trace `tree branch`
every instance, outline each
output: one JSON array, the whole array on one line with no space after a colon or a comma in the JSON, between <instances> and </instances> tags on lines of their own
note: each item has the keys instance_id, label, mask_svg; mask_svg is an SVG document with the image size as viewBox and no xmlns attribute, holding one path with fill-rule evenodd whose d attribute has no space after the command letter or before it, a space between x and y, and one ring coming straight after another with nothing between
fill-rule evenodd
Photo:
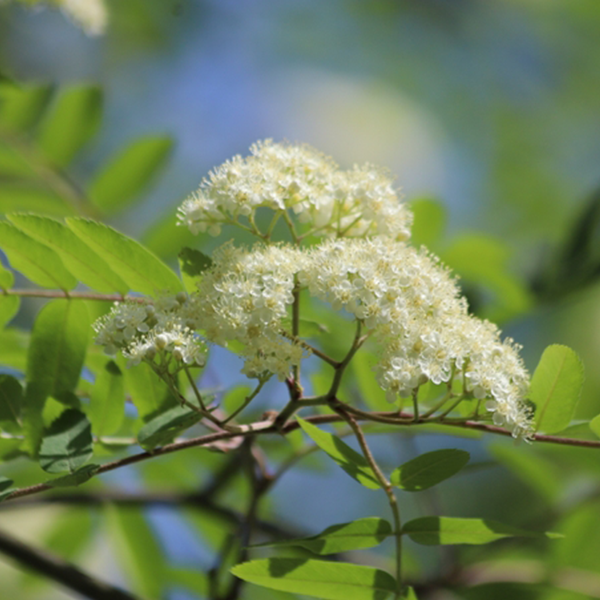
<instances>
[{"instance_id":1,"label":"tree branch","mask_svg":"<svg viewBox=\"0 0 600 600\"><path fill-rule=\"evenodd\" d=\"M0 530L0 552L8 556L25 568L32 570L92 600L136 600L136 596L90 576L74 565L44 550L32 547Z\"/></svg>"},{"instance_id":2,"label":"tree branch","mask_svg":"<svg viewBox=\"0 0 600 600\"><path fill-rule=\"evenodd\" d=\"M270 419L236 427L236 431L223 431L172 443L155 449L150 452L146 451L104 464L98 470L97 475L163 455L195 447L209 446L218 442L251 435L276 434L286 434L299 428L299 424L295 421L289 421L281 427L277 427L273 420ZM511 437L511 432L501 427L490 425L475 421L463 421L431 419L420 419L414 422L412 414L393 412L375 412L358 415L353 413L357 420L365 421L376 421L383 420L387 424L396 424L403 427L416 427L429 424L442 425L464 429L475 430ZM590 448L600 448L600 441L575 439L543 434L535 434L532 439L539 442ZM28 496L52 489L54 488L45 482L19 489L6 496L5 501ZM345 420L337 414L308 416L306 420L314 424L322 424L338 422Z\"/></svg>"}]
</instances>

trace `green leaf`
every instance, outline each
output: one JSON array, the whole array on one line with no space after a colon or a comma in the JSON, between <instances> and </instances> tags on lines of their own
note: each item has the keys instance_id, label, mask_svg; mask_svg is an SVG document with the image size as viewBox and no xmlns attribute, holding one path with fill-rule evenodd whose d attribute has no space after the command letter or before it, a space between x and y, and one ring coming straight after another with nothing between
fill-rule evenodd
<instances>
[{"instance_id":1,"label":"green leaf","mask_svg":"<svg viewBox=\"0 0 600 600\"><path fill-rule=\"evenodd\" d=\"M73 474L93 455L92 444L91 424L84 413L75 409L66 409L51 425L44 433L39 454L39 464L47 473L59 473L67 471Z\"/></svg>"},{"instance_id":2,"label":"green leaf","mask_svg":"<svg viewBox=\"0 0 600 600\"><path fill-rule=\"evenodd\" d=\"M536 405L536 413L535 417L536 429L551 434L562 430L568 426L573 416L581 395L584 377L583 365L577 354L570 348L560 345L550 345L544 351L531 381L529 398Z\"/></svg>"},{"instance_id":3,"label":"green leaf","mask_svg":"<svg viewBox=\"0 0 600 600\"><path fill-rule=\"evenodd\" d=\"M58 299L45 305L39 313L35 322L29 352L26 377L29 385L33 385L45 395L58 398L65 392L75 391L84 361L91 328L86 304L75 299L67 301Z\"/></svg>"},{"instance_id":4,"label":"green leaf","mask_svg":"<svg viewBox=\"0 0 600 600\"><path fill-rule=\"evenodd\" d=\"M141 446L148 449L171 442L178 434L196 424L203 417L200 413L186 406L175 406L149 421L139 432L137 437Z\"/></svg>"},{"instance_id":5,"label":"green leaf","mask_svg":"<svg viewBox=\"0 0 600 600\"><path fill-rule=\"evenodd\" d=\"M149 365L143 362L129 368L124 368L126 363L125 359L119 358L118 360L125 378L126 390L131 396L140 416L143 420L155 413L164 403L168 393L168 388L166 384L152 369Z\"/></svg>"},{"instance_id":6,"label":"green leaf","mask_svg":"<svg viewBox=\"0 0 600 600\"><path fill-rule=\"evenodd\" d=\"M71 487L78 486L90 480L93 476L97 474L101 466L97 464L88 464L90 465L85 465L74 472L68 475L48 480L44 482L52 487Z\"/></svg>"},{"instance_id":7,"label":"green leaf","mask_svg":"<svg viewBox=\"0 0 600 600\"><path fill-rule=\"evenodd\" d=\"M12 368L23 373L26 369L27 354L29 343L29 335L22 330L10 327L12 328L0 329L0 365Z\"/></svg>"},{"instance_id":8,"label":"green leaf","mask_svg":"<svg viewBox=\"0 0 600 600\"><path fill-rule=\"evenodd\" d=\"M137 509L117 508L113 506L109 506L106 511L110 539L116 558L134 589L142 598L155 599L164 597L163 589L166 583L167 568L162 549L146 519L144 512Z\"/></svg>"},{"instance_id":9,"label":"green leaf","mask_svg":"<svg viewBox=\"0 0 600 600\"><path fill-rule=\"evenodd\" d=\"M366 459L346 444L336 436L322 430L297 416L297 421L308 436L352 477L369 489L378 489L381 487Z\"/></svg>"},{"instance_id":10,"label":"green leaf","mask_svg":"<svg viewBox=\"0 0 600 600\"><path fill-rule=\"evenodd\" d=\"M468 463L470 456L468 452L456 449L442 449L423 454L397 468L391 475L390 482L394 485L406 491L419 491L427 489L451 477L462 469Z\"/></svg>"},{"instance_id":11,"label":"green leaf","mask_svg":"<svg viewBox=\"0 0 600 600\"><path fill-rule=\"evenodd\" d=\"M7 255L13 268L19 271L33 282L43 287L54 288L59 288L66 291L72 289L77 285L77 281L73 275L67 271L59 256L49 247L33 239L8 222L0 222L0 247Z\"/></svg>"},{"instance_id":12,"label":"green leaf","mask_svg":"<svg viewBox=\"0 0 600 600\"><path fill-rule=\"evenodd\" d=\"M245 581L276 590L307 595L327 600L384 600L396 591L396 583L393 577L384 571L378 569L346 563L286 558L269 558L271 559L255 560L237 565L231 569L233 575Z\"/></svg>"},{"instance_id":13,"label":"green leaf","mask_svg":"<svg viewBox=\"0 0 600 600\"><path fill-rule=\"evenodd\" d=\"M371 365L376 363L376 358L367 352L360 351L354 356L351 362L351 366L357 382L361 400L371 409L377 411L386 411L390 410L390 404L386 399L386 394L377 381Z\"/></svg>"},{"instance_id":14,"label":"green leaf","mask_svg":"<svg viewBox=\"0 0 600 600\"><path fill-rule=\"evenodd\" d=\"M42 416L45 401L48 396L59 398L66 392L74 391L78 382L85 357L90 331L89 317L84 303L76 300L54 300L44 306L36 318L28 351L26 371L27 386L23 414L23 421L25 432L25 447L30 453L35 454L40 438L43 425Z\"/></svg>"},{"instance_id":15,"label":"green leaf","mask_svg":"<svg viewBox=\"0 0 600 600\"><path fill-rule=\"evenodd\" d=\"M130 287L117 275L110 268L105 261L101 258L71 230L62 223L52 218L29 214L14 214L6 215L16 226L27 234L55 250L71 273L84 284L97 291L106 293L115 292L125 294Z\"/></svg>"},{"instance_id":16,"label":"green leaf","mask_svg":"<svg viewBox=\"0 0 600 600\"><path fill-rule=\"evenodd\" d=\"M38 143L45 156L57 166L64 167L69 164L79 151L96 133L101 123L103 99L102 91L98 86L81 85L64 88L48 110L41 124Z\"/></svg>"},{"instance_id":17,"label":"green leaf","mask_svg":"<svg viewBox=\"0 0 600 600\"><path fill-rule=\"evenodd\" d=\"M54 215L58 217L62 217L73 214L73 207L65 201L65 199L37 183L29 181L12 181L8 180L0 184L0 212L7 213L18 211L25 211L38 212L47 215Z\"/></svg>"},{"instance_id":18,"label":"green leaf","mask_svg":"<svg viewBox=\"0 0 600 600\"><path fill-rule=\"evenodd\" d=\"M229 389L223 397L221 404L226 414L231 414L241 406L245 401L247 397L251 394L252 390L249 386L242 385L240 386L235 386Z\"/></svg>"},{"instance_id":19,"label":"green leaf","mask_svg":"<svg viewBox=\"0 0 600 600\"><path fill-rule=\"evenodd\" d=\"M125 281L131 290L151 295L163 292L176 293L183 290L182 283L172 270L153 254L136 241L108 226L98 222L81 218L68 218L67 223L74 233L95 251L108 263L110 268Z\"/></svg>"},{"instance_id":20,"label":"green leaf","mask_svg":"<svg viewBox=\"0 0 600 600\"><path fill-rule=\"evenodd\" d=\"M408 535L414 542L424 545L442 545L465 544L477 545L489 543L502 538L519 536L530 537L540 537L557 538L562 536L552 533L540 533L527 531L512 527L492 520L467 518L437 517L424 517L410 521L403 526L402 533Z\"/></svg>"},{"instance_id":21,"label":"green leaf","mask_svg":"<svg viewBox=\"0 0 600 600\"><path fill-rule=\"evenodd\" d=\"M39 184L34 182L18 180L14 181L9 180L0 183L0 213L8 213L16 211L27 211L38 212L49 215L62 216L70 215L74 212L73 207L66 202L65 199ZM0 163L0 170L3 168ZM0 156L2 151L0 146Z\"/></svg>"},{"instance_id":22,"label":"green leaf","mask_svg":"<svg viewBox=\"0 0 600 600\"><path fill-rule=\"evenodd\" d=\"M596 436L600 437L600 415L598 415L592 419L589 424L589 426L592 431Z\"/></svg>"},{"instance_id":23,"label":"green leaf","mask_svg":"<svg viewBox=\"0 0 600 600\"><path fill-rule=\"evenodd\" d=\"M147 247L159 256L166 258L175 258L183 247L192 246L198 244L198 239L188 228L177 225L177 214L179 205L162 213L150 226L143 234L141 240Z\"/></svg>"},{"instance_id":24,"label":"green leaf","mask_svg":"<svg viewBox=\"0 0 600 600\"><path fill-rule=\"evenodd\" d=\"M10 479L3 476L0 476L0 492L3 492L7 490L14 482Z\"/></svg>"},{"instance_id":25,"label":"green leaf","mask_svg":"<svg viewBox=\"0 0 600 600\"><path fill-rule=\"evenodd\" d=\"M322 532L314 536L296 539L280 541L271 543L261 544L254 547L275 547L300 546L316 554L325 555L373 547L378 545L393 533L390 523L377 517L367 517L347 523L330 526Z\"/></svg>"},{"instance_id":26,"label":"green leaf","mask_svg":"<svg viewBox=\"0 0 600 600\"><path fill-rule=\"evenodd\" d=\"M17 131L24 131L32 127L36 124L43 112L49 100L52 93L52 86L43 84L45 85L33 85L3 86L0 96L0 130Z\"/></svg>"},{"instance_id":27,"label":"green leaf","mask_svg":"<svg viewBox=\"0 0 600 600\"><path fill-rule=\"evenodd\" d=\"M21 408L23 403L23 390L21 385L17 379L9 375L0 374L0 421L11 421L15 423L19 423L20 419Z\"/></svg>"},{"instance_id":28,"label":"green leaf","mask_svg":"<svg viewBox=\"0 0 600 600\"><path fill-rule=\"evenodd\" d=\"M428 198L421 198L415 200L410 203L410 207L413 213L414 218L411 230L411 243L416 247L424 245L430 248L434 246L441 238L446 225L447 216L445 208L439 201Z\"/></svg>"},{"instance_id":29,"label":"green leaf","mask_svg":"<svg viewBox=\"0 0 600 600\"><path fill-rule=\"evenodd\" d=\"M413 588L411 587L407 587L403 590L401 598L405 600L418 600L418 598Z\"/></svg>"},{"instance_id":30,"label":"green leaf","mask_svg":"<svg viewBox=\"0 0 600 600\"><path fill-rule=\"evenodd\" d=\"M477 234L464 234L452 243L441 255L443 262L452 269L456 271L465 282L483 286L493 293L493 300L480 311L485 317L496 321L505 320L528 310L532 304L532 297L524 282L520 280L509 270L508 266L512 251L509 245L505 241Z\"/></svg>"},{"instance_id":31,"label":"green leaf","mask_svg":"<svg viewBox=\"0 0 600 600\"><path fill-rule=\"evenodd\" d=\"M550 460L531 451L523 452L523 448L519 448L498 443L488 445L488 450L497 461L506 467L513 473L526 485L535 490L544 497L551 500L556 499L563 489L564 484L555 466Z\"/></svg>"},{"instance_id":32,"label":"green leaf","mask_svg":"<svg viewBox=\"0 0 600 600\"><path fill-rule=\"evenodd\" d=\"M148 186L157 173L166 163L172 151L173 142L170 138L163 136L147 136L136 140L125 148L110 161L96 176L90 184L89 194L91 201L103 211L108 213L112 213L123 209L139 196Z\"/></svg>"},{"instance_id":33,"label":"green leaf","mask_svg":"<svg viewBox=\"0 0 600 600\"><path fill-rule=\"evenodd\" d=\"M94 433L99 437L110 435L118 431L123 421L125 412L125 386L123 374L117 364L113 360L108 360L101 371L97 375L90 396L90 405L88 413Z\"/></svg>"},{"instance_id":34,"label":"green leaf","mask_svg":"<svg viewBox=\"0 0 600 600\"><path fill-rule=\"evenodd\" d=\"M18 488L10 488L0 493L0 502L1 502L7 499L13 492L17 491Z\"/></svg>"},{"instance_id":35,"label":"green leaf","mask_svg":"<svg viewBox=\"0 0 600 600\"><path fill-rule=\"evenodd\" d=\"M173 567L169 569L167 577L172 586L183 588L199 597L207 597L209 593L209 583L207 575L204 573L192 568L180 568Z\"/></svg>"},{"instance_id":36,"label":"green leaf","mask_svg":"<svg viewBox=\"0 0 600 600\"><path fill-rule=\"evenodd\" d=\"M20 305L20 298L17 296L7 296L0 294L0 330L4 328L13 318L18 312Z\"/></svg>"},{"instance_id":37,"label":"green leaf","mask_svg":"<svg viewBox=\"0 0 600 600\"><path fill-rule=\"evenodd\" d=\"M185 246L179 253L178 258L181 277L185 287L188 292L192 292L197 290L197 284L202 273L211 267L213 261L210 257L199 251Z\"/></svg>"},{"instance_id":38,"label":"green leaf","mask_svg":"<svg viewBox=\"0 0 600 600\"><path fill-rule=\"evenodd\" d=\"M6 269L0 264L0 289L6 290L12 288L14 284L14 276L12 272Z\"/></svg>"}]
</instances>

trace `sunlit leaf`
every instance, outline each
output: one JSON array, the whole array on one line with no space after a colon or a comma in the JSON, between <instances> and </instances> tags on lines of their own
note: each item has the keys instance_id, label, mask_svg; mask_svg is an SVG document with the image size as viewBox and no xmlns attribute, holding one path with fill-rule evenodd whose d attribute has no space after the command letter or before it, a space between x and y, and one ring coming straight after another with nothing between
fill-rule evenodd
<instances>
[{"instance_id":1,"label":"sunlit leaf","mask_svg":"<svg viewBox=\"0 0 600 600\"><path fill-rule=\"evenodd\" d=\"M4 129L10 131L24 131L34 126L43 113L52 93L52 86L44 84L22 84L10 86L3 86L0 96L0 130Z\"/></svg>"},{"instance_id":2,"label":"sunlit leaf","mask_svg":"<svg viewBox=\"0 0 600 600\"><path fill-rule=\"evenodd\" d=\"M90 184L89 195L93 203L103 211L110 213L124 209L141 194L166 163L172 151L173 142L170 138L162 136L147 136L136 140L111 159L109 163L95 177Z\"/></svg>"},{"instance_id":3,"label":"sunlit leaf","mask_svg":"<svg viewBox=\"0 0 600 600\"><path fill-rule=\"evenodd\" d=\"M568 347L559 345L551 345L545 349L532 378L529 397L536 407L535 422L537 430L541 430L551 434L562 430L568 426L573 416L581 395L584 375L582 362L576 353Z\"/></svg>"},{"instance_id":4,"label":"sunlit leaf","mask_svg":"<svg viewBox=\"0 0 600 600\"><path fill-rule=\"evenodd\" d=\"M14 284L14 276L12 272L6 269L0 264L0 289L6 290L12 288Z\"/></svg>"},{"instance_id":5,"label":"sunlit leaf","mask_svg":"<svg viewBox=\"0 0 600 600\"><path fill-rule=\"evenodd\" d=\"M374 489L379 489L380 485L366 459L346 444L338 437L322 430L299 417L296 417L298 422L306 434L339 465L352 477L367 488Z\"/></svg>"},{"instance_id":6,"label":"sunlit leaf","mask_svg":"<svg viewBox=\"0 0 600 600\"><path fill-rule=\"evenodd\" d=\"M169 394L168 388L165 382L158 377L148 364L143 363L130 367L125 367L126 361L120 358L118 361L125 379L126 389L131 396L132 400L138 411L140 416L144 419L156 413L161 407L165 405L165 400Z\"/></svg>"},{"instance_id":7,"label":"sunlit leaf","mask_svg":"<svg viewBox=\"0 0 600 600\"><path fill-rule=\"evenodd\" d=\"M172 258L176 257L183 247L190 247L198 244L198 237L191 233L188 227L177 226L177 209L170 209L159 216L147 230L143 234L141 240L151 251L164 258Z\"/></svg>"},{"instance_id":8,"label":"sunlit leaf","mask_svg":"<svg viewBox=\"0 0 600 600\"><path fill-rule=\"evenodd\" d=\"M20 305L20 298L17 296L7 296L0 293L0 330L4 328L13 318L18 312Z\"/></svg>"},{"instance_id":9,"label":"sunlit leaf","mask_svg":"<svg viewBox=\"0 0 600 600\"><path fill-rule=\"evenodd\" d=\"M27 355L29 341L29 334L19 329L12 327L0 330L0 365L12 368L23 373L26 369Z\"/></svg>"},{"instance_id":10,"label":"sunlit leaf","mask_svg":"<svg viewBox=\"0 0 600 600\"><path fill-rule=\"evenodd\" d=\"M168 579L173 586L179 587L183 588L199 597L206 597L209 592L208 578L206 574L193 568L179 568L171 567L168 572Z\"/></svg>"},{"instance_id":11,"label":"sunlit leaf","mask_svg":"<svg viewBox=\"0 0 600 600\"><path fill-rule=\"evenodd\" d=\"M274 542L265 544L261 544L256 547L275 547L300 546L316 554L325 555L373 547L378 545L388 537L392 535L392 529L388 521L374 517L367 517L350 522L331 526L319 534L309 537Z\"/></svg>"},{"instance_id":12,"label":"sunlit leaf","mask_svg":"<svg viewBox=\"0 0 600 600\"><path fill-rule=\"evenodd\" d=\"M596 436L600 437L600 415L598 415L592 419L589 424L589 426L592 431Z\"/></svg>"},{"instance_id":13,"label":"sunlit leaf","mask_svg":"<svg viewBox=\"0 0 600 600\"><path fill-rule=\"evenodd\" d=\"M235 386L228 390L224 395L221 403L224 410L229 415L241 406L252 391L249 386L241 385L243 386Z\"/></svg>"},{"instance_id":14,"label":"sunlit leaf","mask_svg":"<svg viewBox=\"0 0 600 600\"><path fill-rule=\"evenodd\" d=\"M0 212L7 213L18 211L28 211L57 216L64 216L73 214L74 210L73 206L66 202L64 198L51 191L40 184L33 182L20 180L14 181L0 182ZM0 171L2 170L1 159L2 152L0 147Z\"/></svg>"},{"instance_id":15,"label":"sunlit leaf","mask_svg":"<svg viewBox=\"0 0 600 600\"><path fill-rule=\"evenodd\" d=\"M423 517L407 522L402 529L402 533L408 535L414 542L425 545L440 545L469 544L473 545L486 544L502 538L516 536L557 538L561 535L550 533L540 533L522 530L488 519L442 517Z\"/></svg>"},{"instance_id":16,"label":"sunlit leaf","mask_svg":"<svg viewBox=\"0 0 600 600\"><path fill-rule=\"evenodd\" d=\"M11 214L7 217L20 229L30 236L47 245L57 252L67 269L83 283L91 288L101 292L118 292L125 295L129 288L125 282L111 270L107 263L72 231L62 223L54 219L37 215L27 214Z\"/></svg>"},{"instance_id":17,"label":"sunlit leaf","mask_svg":"<svg viewBox=\"0 0 600 600\"><path fill-rule=\"evenodd\" d=\"M50 248L27 235L10 223L3 221L0 224L0 249L6 253L13 268L20 272L32 281L43 287L58 288L68 291L77 285L77 280L65 267L59 256Z\"/></svg>"},{"instance_id":18,"label":"sunlit leaf","mask_svg":"<svg viewBox=\"0 0 600 600\"><path fill-rule=\"evenodd\" d=\"M510 247L502 240L476 234L464 234L452 243L442 254L442 260L459 275L465 282L483 286L494 293L493 301L482 308L481 313L488 318L498 321L508 319L529 309L532 303L532 297L527 288L521 280L509 270L508 263L511 253Z\"/></svg>"},{"instance_id":19,"label":"sunlit leaf","mask_svg":"<svg viewBox=\"0 0 600 600\"><path fill-rule=\"evenodd\" d=\"M261 586L287 592L303 594L327 600L384 600L396 591L396 582L392 576L386 572L378 569L347 563L285 558L269 558L271 559L255 560L237 565L230 570L236 577Z\"/></svg>"},{"instance_id":20,"label":"sunlit leaf","mask_svg":"<svg viewBox=\"0 0 600 600\"><path fill-rule=\"evenodd\" d=\"M373 356L366 352L361 351L356 354L351 363L351 367L356 378L361 399L370 409L378 411L386 411L390 410L391 405L386 399L385 391L381 387L376 380L372 367L376 360Z\"/></svg>"},{"instance_id":21,"label":"sunlit leaf","mask_svg":"<svg viewBox=\"0 0 600 600\"><path fill-rule=\"evenodd\" d=\"M445 207L439 201L428 198L420 198L410 202L410 208L413 213L413 224L411 230L411 243L417 247L424 245L430 248L437 242L439 242L445 228L447 217Z\"/></svg>"},{"instance_id":22,"label":"sunlit leaf","mask_svg":"<svg viewBox=\"0 0 600 600\"><path fill-rule=\"evenodd\" d=\"M451 477L460 471L469 461L470 453L457 449L442 449L423 454L397 468L391 475L390 483L407 491L419 491L427 489Z\"/></svg>"},{"instance_id":23,"label":"sunlit leaf","mask_svg":"<svg viewBox=\"0 0 600 600\"><path fill-rule=\"evenodd\" d=\"M63 393L75 390L85 358L91 328L88 312L85 304L77 300L54 300L43 307L34 323L27 368L27 377L28 385L34 385L47 396L59 397Z\"/></svg>"},{"instance_id":24,"label":"sunlit leaf","mask_svg":"<svg viewBox=\"0 0 600 600\"><path fill-rule=\"evenodd\" d=\"M113 434L119 429L123 421L125 412L125 384L122 371L114 361L108 360L105 364L103 369L97 373L96 378L90 394L90 405L88 414L92 424L92 429L96 436L100 437Z\"/></svg>"},{"instance_id":25,"label":"sunlit leaf","mask_svg":"<svg viewBox=\"0 0 600 600\"><path fill-rule=\"evenodd\" d=\"M23 414L23 421L26 435L25 446L31 453L35 453L40 437L43 424L42 413L47 396L59 398L66 392L74 391L77 384L84 361L90 332L89 318L85 304L79 301L55 300L45 305L36 318L29 347L26 371L27 384Z\"/></svg>"},{"instance_id":26,"label":"sunlit leaf","mask_svg":"<svg viewBox=\"0 0 600 600\"><path fill-rule=\"evenodd\" d=\"M52 424L44 433L39 454L39 464L46 472L53 473L69 472L73 473L86 463L93 453L92 444L91 425L85 414L75 409L66 409Z\"/></svg>"},{"instance_id":27,"label":"sunlit leaf","mask_svg":"<svg viewBox=\"0 0 600 600\"><path fill-rule=\"evenodd\" d=\"M47 112L40 126L38 143L44 155L55 165L61 167L68 165L78 152L96 133L100 125L101 120L103 99L101 89L97 86L79 85L62 89Z\"/></svg>"},{"instance_id":28,"label":"sunlit leaf","mask_svg":"<svg viewBox=\"0 0 600 600\"><path fill-rule=\"evenodd\" d=\"M70 228L105 261L114 272L121 277L131 290L151 295L163 292L175 293L183 290L182 283L172 270L153 254L139 243L110 227L98 222L81 218L68 218L67 223Z\"/></svg>"}]
</instances>

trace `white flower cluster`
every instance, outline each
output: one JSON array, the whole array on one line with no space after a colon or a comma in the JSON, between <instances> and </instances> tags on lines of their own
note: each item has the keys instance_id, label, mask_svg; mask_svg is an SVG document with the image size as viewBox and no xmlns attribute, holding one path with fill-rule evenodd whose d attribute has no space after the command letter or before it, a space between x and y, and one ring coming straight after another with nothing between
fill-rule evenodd
<instances>
[{"instance_id":1,"label":"white flower cluster","mask_svg":"<svg viewBox=\"0 0 600 600\"><path fill-rule=\"evenodd\" d=\"M381 169L368 165L343 171L329 158L309 146L276 143L269 140L252 145L250 157L236 156L210 172L197 191L183 203L179 210L179 221L195 234L206 231L213 235L218 235L223 224L245 217L253 222L256 209L266 207L276 211L289 210L316 235L335 237L356 237L384 235L397 240L409 239L412 214L400 200L389 178Z\"/></svg>"},{"instance_id":2,"label":"white flower cluster","mask_svg":"<svg viewBox=\"0 0 600 600\"><path fill-rule=\"evenodd\" d=\"M404 244L376 238L364 240L332 240L313 248L298 275L300 282L308 287L310 294L328 302L336 309L343 309L364 322L380 340L384 351L376 370L379 382L392 401L398 396L408 396L423 383L429 380L437 384L465 376L468 388L463 391L479 399L490 398L486 408L494 413L494 422L511 427L515 436L528 435L530 428L530 416L521 400L527 392L528 376L512 340L500 341L499 330L492 324L467 314L467 305L447 271L423 250L418 251Z\"/></svg>"},{"instance_id":3,"label":"white flower cluster","mask_svg":"<svg viewBox=\"0 0 600 600\"><path fill-rule=\"evenodd\" d=\"M294 276L303 255L301 251L291 247L263 246L249 251L236 248L226 243L213 256L213 266L203 277L199 285L198 300L198 317L208 340L221 345L234 340L243 345L242 355L245 359L244 373L250 377L260 377L264 373L273 373L282 381L289 375L291 366L298 365L306 352L299 346L280 334L287 315L287 307L293 303Z\"/></svg>"},{"instance_id":4,"label":"white flower cluster","mask_svg":"<svg viewBox=\"0 0 600 600\"><path fill-rule=\"evenodd\" d=\"M176 369L185 365L194 366L204 366L207 352L206 345L195 332L199 325L196 316L198 312L194 299L182 293L175 296L167 296L157 299L154 304L132 302L116 303L110 312L95 323L94 328L97 334L96 343L103 346L107 354L115 354L119 349L128 360L130 365L138 364L143 360L154 361L157 355L165 364L173 359Z\"/></svg>"},{"instance_id":5,"label":"white flower cluster","mask_svg":"<svg viewBox=\"0 0 600 600\"><path fill-rule=\"evenodd\" d=\"M465 399L487 400L485 406L493 415L494 422L511 428L515 436L528 437L531 433L531 416L523 401L528 391L528 376L513 340L502 341L495 325L470 316L453 278L434 256L405 244L412 217L398 199L388 178L371 165L341 172L332 161L310 147L265 142L254 145L250 158L235 157L211 173L198 192L180 208L180 219L195 232L207 230L216 234L222 225L244 215L252 226L255 209L263 207L296 213L300 221L310 222L309 230L331 238L310 247L258 243L248 250L227 243L215 252L212 265L201 276L196 294L159 299L155 304L121 304L97 325L97 341L110 352L120 349L133 362L167 355L178 364L203 364L205 352L196 332L201 331L206 340L224 346L232 342L245 361L243 372L249 377L262 379L274 374L283 381L307 354L306 344L292 337L288 323L296 291L302 290L361 321L380 343L381 353L376 369L377 379L391 401L412 395L424 382L447 383L450 389L461 388Z\"/></svg>"}]
</instances>

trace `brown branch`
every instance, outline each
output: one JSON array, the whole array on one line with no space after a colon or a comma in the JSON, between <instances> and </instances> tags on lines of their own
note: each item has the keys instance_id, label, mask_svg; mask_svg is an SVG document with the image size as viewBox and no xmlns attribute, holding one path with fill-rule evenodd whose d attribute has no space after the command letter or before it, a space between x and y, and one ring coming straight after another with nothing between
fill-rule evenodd
<instances>
[{"instance_id":1,"label":"brown branch","mask_svg":"<svg viewBox=\"0 0 600 600\"><path fill-rule=\"evenodd\" d=\"M110 471L149 459L194 447L207 446L223 440L230 440L239 436L244 437L251 435L274 434L286 434L299 428L297 421L289 421L280 428L271 420L262 421L240 426L234 431L224 431L176 442L157 448L150 452L143 452L107 463L100 467L97 474L101 474ZM463 421L429 419L411 420L413 416L407 413L389 412L368 413L375 418L370 419L366 416L354 416L358 420L376 420L384 417L387 424L397 424L404 427L412 427L431 424L481 431L511 437L511 432L498 426L490 425L475 421ZM541 434L535 434L532 440L540 442L590 448L600 448L600 441L584 440ZM16 490L5 498L6 501L31 495L52 489L51 485L42 483ZM323 424L343 421L342 417L336 414L310 416L305 419L314 424Z\"/></svg>"},{"instance_id":2,"label":"brown branch","mask_svg":"<svg viewBox=\"0 0 600 600\"><path fill-rule=\"evenodd\" d=\"M90 576L74 565L42 549L32 547L4 532L0 532L0 552L11 558L25 568L30 569L92 600L136 600L136 596Z\"/></svg>"}]
</instances>

